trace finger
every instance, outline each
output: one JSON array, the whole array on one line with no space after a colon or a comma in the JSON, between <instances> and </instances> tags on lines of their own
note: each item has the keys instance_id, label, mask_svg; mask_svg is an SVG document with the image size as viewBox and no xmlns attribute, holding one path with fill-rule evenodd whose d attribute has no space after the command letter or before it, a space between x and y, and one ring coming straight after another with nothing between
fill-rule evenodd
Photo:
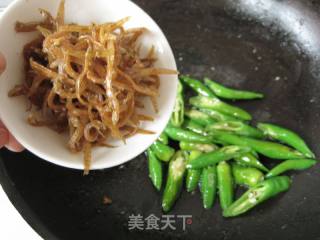
<instances>
[{"instance_id":1,"label":"finger","mask_svg":"<svg viewBox=\"0 0 320 240\"><path fill-rule=\"evenodd\" d=\"M9 134L6 128L2 127L0 127L0 148L4 147L5 145L9 143Z\"/></svg>"},{"instance_id":2,"label":"finger","mask_svg":"<svg viewBox=\"0 0 320 240\"><path fill-rule=\"evenodd\" d=\"M6 66L6 61L2 53L0 51L0 74L5 70Z\"/></svg>"},{"instance_id":3,"label":"finger","mask_svg":"<svg viewBox=\"0 0 320 240\"><path fill-rule=\"evenodd\" d=\"M9 151L18 152L22 152L24 149L24 147L17 141L13 135L9 134L9 138L7 144L5 145L7 149L11 150Z\"/></svg>"},{"instance_id":4,"label":"finger","mask_svg":"<svg viewBox=\"0 0 320 240\"><path fill-rule=\"evenodd\" d=\"M24 148L9 132L1 120L0 121L0 147L1 149L4 145L8 150L15 152L20 152L24 150Z\"/></svg>"}]
</instances>

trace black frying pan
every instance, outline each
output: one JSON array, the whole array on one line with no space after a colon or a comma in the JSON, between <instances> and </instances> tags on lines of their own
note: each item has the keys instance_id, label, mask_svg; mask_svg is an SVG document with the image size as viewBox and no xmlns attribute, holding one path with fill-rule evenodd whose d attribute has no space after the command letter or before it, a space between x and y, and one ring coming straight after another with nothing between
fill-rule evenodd
<instances>
[{"instance_id":1,"label":"black frying pan","mask_svg":"<svg viewBox=\"0 0 320 240\"><path fill-rule=\"evenodd\" d=\"M2 149L0 165L0 181L12 202L31 226L46 239L96 239L246 239L251 240L282 239L320 239L320 167L316 166L311 170L293 175L293 185L289 192L258 207L244 216L232 219L222 219L219 203L211 210L203 210L198 192L193 195L183 193L171 214L185 214L192 215L193 223L183 231L181 226L177 224L177 230L151 231L128 231L128 216L140 214L146 216L153 214L161 218L161 195L154 190L148 178L145 156L140 156L123 167L93 172L87 177L83 177L81 172L55 166L39 159L29 153L15 154ZM209 76L231 86L261 91L267 96L265 100L239 104L251 112L256 120L273 122L294 129L304 137L318 156L320 156L320 148L318 144L320 133L320 73L319 69L320 43L320 1L310 0L166 0L156 1L136 0L160 25L166 34L174 50L179 66L180 71L198 77ZM114 200L111 206L103 205L103 195L110 196Z\"/></svg>"}]
</instances>

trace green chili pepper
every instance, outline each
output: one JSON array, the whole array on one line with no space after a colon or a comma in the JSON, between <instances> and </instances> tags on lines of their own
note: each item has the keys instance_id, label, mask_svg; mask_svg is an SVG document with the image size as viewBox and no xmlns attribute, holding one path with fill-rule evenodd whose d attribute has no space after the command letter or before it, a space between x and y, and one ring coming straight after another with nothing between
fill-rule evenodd
<instances>
[{"instance_id":1,"label":"green chili pepper","mask_svg":"<svg viewBox=\"0 0 320 240\"><path fill-rule=\"evenodd\" d=\"M293 160L287 160L279 164L272 169L270 171L266 176L266 178L277 176L287 171L292 170L305 170L314 166L317 162L316 160L306 159L295 159Z\"/></svg>"},{"instance_id":2,"label":"green chili pepper","mask_svg":"<svg viewBox=\"0 0 320 240\"><path fill-rule=\"evenodd\" d=\"M174 155L175 151L174 149L164 144L159 141L155 141L151 147L152 150L155 154L158 159L164 161L164 162L168 162L171 158Z\"/></svg>"},{"instance_id":3,"label":"green chili pepper","mask_svg":"<svg viewBox=\"0 0 320 240\"><path fill-rule=\"evenodd\" d=\"M218 122L231 121L238 121L240 120L236 118L226 114L220 112L215 110L204 108L199 108L200 111L207 114L208 115L214 120Z\"/></svg>"},{"instance_id":4,"label":"green chili pepper","mask_svg":"<svg viewBox=\"0 0 320 240\"><path fill-rule=\"evenodd\" d=\"M187 172L186 182L186 186L187 192L192 192L197 188L200 178L201 174L201 170L193 169L188 169ZM195 159L201 155L202 153L199 151L191 151L189 156L188 161L189 162Z\"/></svg>"},{"instance_id":5,"label":"green chili pepper","mask_svg":"<svg viewBox=\"0 0 320 240\"><path fill-rule=\"evenodd\" d=\"M192 109L185 112L185 115L195 122L203 126L209 125L214 123L217 122L210 117L210 116L203 112L199 111L195 109Z\"/></svg>"},{"instance_id":6,"label":"green chili pepper","mask_svg":"<svg viewBox=\"0 0 320 240\"><path fill-rule=\"evenodd\" d=\"M199 143L185 142L183 141L179 143L179 145L181 150L190 151L196 151L207 152L211 152L216 150L219 148L216 145L212 144L203 144Z\"/></svg>"},{"instance_id":7,"label":"green chili pepper","mask_svg":"<svg viewBox=\"0 0 320 240\"><path fill-rule=\"evenodd\" d=\"M274 196L280 193L288 190L291 184L290 178L286 176L277 176L279 177L274 177L257 184L256 186L251 188L246 192L237 200L233 204L223 211L223 217L232 217L240 215L246 212L251 209L257 205Z\"/></svg>"},{"instance_id":8,"label":"green chili pepper","mask_svg":"<svg viewBox=\"0 0 320 240\"><path fill-rule=\"evenodd\" d=\"M263 133L259 130L251 126L240 121L225 121L227 122L222 122L214 123L206 127L206 131L210 132L219 131L224 131L236 134L237 135L246 136L256 138L261 138L263 137Z\"/></svg>"},{"instance_id":9,"label":"green chili pepper","mask_svg":"<svg viewBox=\"0 0 320 240\"><path fill-rule=\"evenodd\" d=\"M178 128L171 126L167 126L165 130L165 132L169 137L170 138L176 141L183 141L199 143L211 143L212 141L212 137L208 136L204 136L191 131Z\"/></svg>"},{"instance_id":10,"label":"green chili pepper","mask_svg":"<svg viewBox=\"0 0 320 240\"><path fill-rule=\"evenodd\" d=\"M279 126L273 125L274 124L259 123L257 127L261 130L262 130L264 134L272 139L274 139L293 147L294 148L305 155L308 158L314 158L315 156L314 154L309 148L302 138L291 130L283 128Z\"/></svg>"},{"instance_id":11,"label":"green chili pepper","mask_svg":"<svg viewBox=\"0 0 320 240\"><path fill-rule=\"evenodd\" d=\"M185 153L181 151L178 151L173 157L169 164L169 168L168 173L167 180L163 195L162 202L162 207L164 211L165 212L169 212L172 207L177 199L181 191L183 184L183 180L186 168L185 169L186 164L186 160Z\"/></svg>"},{"instance_id":12,"label":"green chili pepper","mask_svg":"<svg viewBox=\"0 0 320 240\"><path fill-rule=\"evenodd\" d=\"M250 151L250 148L246 147L236 146L227 146L222 148L215 151L203 154L199 157L198 158L193 160L193 161L188 162L187 167L188 169L192 168L193 169L200 169L207 166L214 165L222 161L226 161L238 156L242 154Z\"/></svg>"},{"instance_id":13,"label":"green chili pepper","mask_svg":"<svg viewBox=\"0 0 320 240\"><path fill-rule=\"evenodd\" d=\"M179 80L178 86L176 100L174 110L172 114L170 122L173 126L178 127L179 127L183 124L184 118L184 108L183 89L183 85L182 85Z\"/></svg>"},{"instance_id":14,"label":"green chili pepper","mask_svg":"<svg viewBox=\"0 0 320 240\"><path fill-rule=\"evenodd\" d=\"M203 203L204 208L207 209L212 208L216 196L217 182L217 168L214 164L214 166L210 166L202 170L201 179L201 191Z\"/></svg>"},{"instance_id":15,"label":"green chili pepper","mask_svg":"<svg viewBox=\"0 0 320 240\"><path fill-rule=\"evenodd\" d=\"M160 191L162 184L162 164L156 157L156 156L150 147L147 151L148 160L149 176L155 188L159 191Z\"/></svg>"},{"instance_id":16,"label":"green chili pepper","mask_svg":"<svg viewBox=\"0 0 320 240\"><path fill-rule=\"evenodd\" d=\"M185 84L189 86L191 88L196 92L201 95L209 97L215 97L215 96L211 90L200 81L186 76L180 76L181 81Z\"/></svg>"},{"instance_id":17,"label":"green chili pepper","mask_svg":"<svg viewBox=\"0 0 320 240\"><path fill-rule=\"evenodd\" d=\"M242 146L246 146L251 148L255 151L267 157L274 159L284 160L289 159L295 159L304 158L304 155L299 152L295 150L280 144L267 141L258 140L246 137L241 137L236 135L225 133L220 133L215 136L219 141L221 141L230 144Z\"/></svg>"},{"instance_id":18,"label":"green chili pepper","mask_svg":"<svg viewBox=\"0 0 320 240\"><path fill-rule=\"evenodd\" d=\"M227 162L223 161L218 164L217 169L217 173L218 183L219 193L220 205L223 210L227 209L232 203L233 202L234 190L232 174L231 168L229 164Z\"/></svg>"},{"instance_id":19,"label":"green chili pepper","mask_svg":"<svg viewBox=\"0 0 320 240\"><path fill-rule=\"evenodd\" d=\"M168 145L169 141L168 137L165 132L162 132L158 139L160 142L166 145Z\"/></svg>"},{"instance_id":20,"label":"green chili pepper","mask_svg":"<svg viewBox=\"0 0 320 240\"><path fill-rule=\"evenodd\" d=\"M206 77L204 81L208 88L213 91L216 96L227 99L236 100L241 100L260 99L264 97L264 95L263 94L254 92L238 90L228 88L222 85L207 78Z\"/></svg>"},{"instance_id":21,"label":"green chili pepper","mask_svg":"<svg viewBox=\"0 0 320 240\"><path fill-rule=\"evenodd\" d=\"M244 110L226 103L216 98L212 98L203 96L196 96L189 99L190 104L198 108L205 108L222 112L222 113L230 115L239 119L246 120L251 120L252 118L250 114Z\"/></svg>"},{"instance_id":22,"label":"green chili pepper","mask_svg":"<svg viewBox=\"0 0 320 240\"><path fill-rule=\"evenodd\" d=\"M252 187L256 185L258 183L264 180L264 175L262 172L255 168L249 167L245 167L238 164L233 164L232 167L233 176L236 184L241 185L247 186L248 187Z\"/></svg>"},{"instance_id":23,"label":"green chili pepper","mask_svg":"<svg viewBox=\"0 0 320 240\"><path fill-rule=\"evenodd\" d=\"M184 128L193 132L203 135L207 135L206 131L205 131L204 127L197 123L189 119L187 119L184 121L183 128Z\"/></svg>"},{"instance_id":24,"label":"green chili pepper","mask_svg":"<svg viewBox=\"0 0 320 240\"><path fill-rule=\"evenodd\" d=\"M250 152L254 157L259 158L259 154L255 151L251 150L253 151Z\"/></svg>"},{"instance_id":25,"label":"green chili pepper","mask_svg":"<svg viewBox=\"0 0 320 240\"><path fill-rule=\"evenodd\" d=\"M261 170L265 172L266 172L270 171L259 161L258 156L253 155L252 152L248 152L250 153L246 153L234 158L236 162L242 165L249 167L253 167Z\"/></svg>"}]
</instances>

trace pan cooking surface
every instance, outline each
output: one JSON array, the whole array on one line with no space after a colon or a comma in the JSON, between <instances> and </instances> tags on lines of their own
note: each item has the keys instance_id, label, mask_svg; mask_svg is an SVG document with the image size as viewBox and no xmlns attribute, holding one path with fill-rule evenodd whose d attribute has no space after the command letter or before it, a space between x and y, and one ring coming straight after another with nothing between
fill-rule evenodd
<instances>
[{"instance_id":1,"label":"pan cooking surface","mask_svg":"<svg viewBox=\"0 0 320 240\"><path fill-rule=\"evenodd\" d=\"M223 219L218 202L212 210L204 210L198 193L191 195L184 191L170 215L192 215L192 221L183 232L182 221L176 220L176 229L133 231L128 231L128 219L130 215L141 215L146 218L152 214L162 219L161 204L161 195L154 190L149 180L145 157L142 155L124 166L101 171L94 171L87 177L83 177L81 172L55 166L39 159L29 153L16 154L1 150L0 181L13 203L28 222L46 239L175 239L246 239L250 240L285 239L320 239L319 223L320 219L320 167L317 166L305 172L293 174L293 184L289 192L265 203L243 216L232 219ZM310 145L316 154L320 156L319 138L320 134L320 73L319 69L320 41L319 23L320 1L303 0L214 0L181 0L177 1L167 0L160 1L136 0L135 2L148 12L159 24L167 36L173 48L181 73L189 74L196 77L208 76L227 85L252 90L262 91L267 96L264 100L238 104L251 112L255 120L277 123L297 131ZM114 202L110 205L102 204L104 195L110 197Z\"/></svg>"}]
</instances>

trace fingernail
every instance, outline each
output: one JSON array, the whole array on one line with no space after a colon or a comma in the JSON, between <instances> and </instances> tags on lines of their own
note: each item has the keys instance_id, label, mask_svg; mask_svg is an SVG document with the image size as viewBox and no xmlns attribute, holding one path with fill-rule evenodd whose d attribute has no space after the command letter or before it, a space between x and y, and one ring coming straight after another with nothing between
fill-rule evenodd
<instances>
[{"instance_id":1,"label":"fingernail","mask_svg":"<svg viewBox=\"0 0 320 240\"><path fill-rule=\"evenodd\" d=\"M4 147L8 142L9 140L9 136L7 130L3 128L0 128L0 148Z\"/></svg>"},{"instance_id":2,"label":"fingernail","mask_svg":"<svg viewBox=\"0 0 320 240\"><path fill-rule=\"evenodd\" d=\"M4 56L0 51L0 74L5 70L6 66L6 61Z\"/></svg>"}]
</instances>

